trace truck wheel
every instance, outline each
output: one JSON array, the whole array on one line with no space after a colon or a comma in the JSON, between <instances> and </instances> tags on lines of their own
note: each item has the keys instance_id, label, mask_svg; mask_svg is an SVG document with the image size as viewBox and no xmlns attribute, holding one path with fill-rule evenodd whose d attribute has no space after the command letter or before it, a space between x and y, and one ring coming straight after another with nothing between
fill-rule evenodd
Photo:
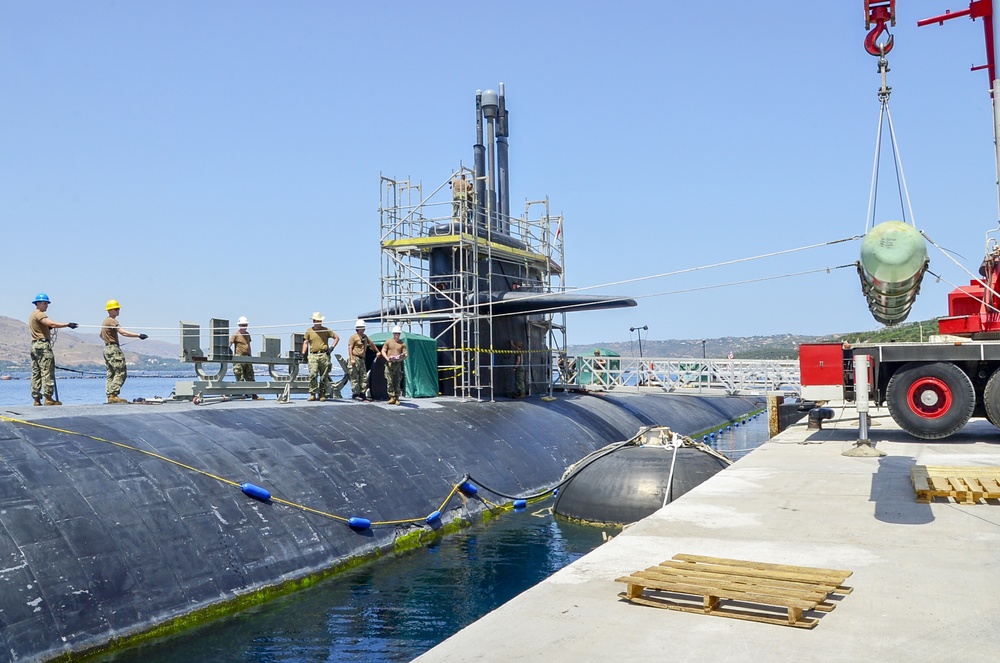
<instances>
[{"instance_id":1,"label":"truck wheel","mask_svg":"<svg viewBox=\"0 0 1000 663\"><path fill-rule=\"evenodd\" d=\"M958 431L967 423L973 412L976 399L973 385L969 377L954 364L943 362L929 363L910 363L903 366L891 378L887 387L887 400L889 412L896 423L904 430L914 436L923 439L942 439Z\"/></svg>"},{"instance_id":2,"label":"truck wheel","mask_svg":"<svg viewBox=\"0 0 1000 663\"><path fill-rule=\"evenodd\" d=\"M992 374L985 387L983 400L987 419L1000 429L1000 368Z\"/></svg>"}]
</instances>

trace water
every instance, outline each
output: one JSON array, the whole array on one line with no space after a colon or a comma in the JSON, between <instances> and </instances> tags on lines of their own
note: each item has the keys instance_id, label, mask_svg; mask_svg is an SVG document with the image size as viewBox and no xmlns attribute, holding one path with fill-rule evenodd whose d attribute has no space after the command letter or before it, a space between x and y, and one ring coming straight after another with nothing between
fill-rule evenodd
<instances>
[{"instance_id":1,"label":"water","mask_svg":"<svg viewBox=\"0 0 1000 663\"><path fill-rule=\"evenodd\" d=\"M105 378L104 374L70 377L64 377L60 374L56 381L59 400L65 405L72 405L105 403L107 399ZM130 401L138 398L169 397L173 391L175 383L179 380L191 380L194 376L185 378L152 376L152 377L129 376L124 385L120 396ZM13 373L18 379L0 380L0 406L32 405L30 382L30 374Z\"/></svg>"},{"instance_id":2,"label":"water","mask_svg":"<svg viewBox=\"0 0 1000 663\"><path fill-rule=\"evenodd\" d=\"M416 551L389 557L339 575L313 587L171 638L96 659L102 662L182 663L191 661L236 662L272 662L408 661L601 544L604 532L613 535L617 530L586 527L554 519L544 503L447 537Z\"/></svg>"},{"instance_id":3,"label":"water","mask_svg":"<svg viewBox=\"0 0 1000 663\"><path fill-rule=\"evenodd\" d=\"M107 402L106 379L103 373L90 373L82 376L74 374L66 375L58 371L56 383L58 398L64 405L98 404ZM130 401L139 398L149 399L159 396L167 399L173 392L176 382L196 379L193 373L189 375L172 374L168 377L156 375L129 375L119 396ZM14 372L12 380L0 380L0 406L30 406L32 402L30 383L30 373ZM342 392L345 397L350 398L350 389L348 384ZM307 398L308 394L293 394L292 399ZM333 376L334 380L339 379L343 374Z\"/></svg>"},{"instance_id":4,"label":"water","mask_svg":"<svg viewBox=\"0 0 1000 663\"><path fill-rule=\"evenodd\" d=\"M725 426L715 431L716 435L715 439L709 439L708 444L735 462L765 442L768 436L768 422L766 410L752 418L742 421L739 426L733 425L727 430Z\"/></svg>"}]
</instances>

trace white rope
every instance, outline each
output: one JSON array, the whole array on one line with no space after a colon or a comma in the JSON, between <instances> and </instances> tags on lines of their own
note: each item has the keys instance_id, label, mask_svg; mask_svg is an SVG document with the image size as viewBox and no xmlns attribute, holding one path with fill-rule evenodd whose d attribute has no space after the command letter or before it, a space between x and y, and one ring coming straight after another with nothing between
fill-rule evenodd
<instances>
[{"instance_id":1,"label":"white rope","mask_svg":"<svg viewBox=\"0 0 1000 663\"><path fill-rule=\"evenodd\" d=\"M818 248L861 239L862 235L855 236L769 253L689 268L595 285L576 288L567 288L565 292L571 294L585 291L630 284L644 281L657 279L689 273L746 262ZM554 293L548 292L542 292L519 298L520 302L547 297ZM473 307L468 305L455 310L460 310Z\"/></svg>"},{"instance_id":2,"label":"white rope","mask_svg":"<svg viewBox=\"0 0 1000 663\"><path fill-rule=\"evenodd\" d=\"M875 201L875 194L877 186L877 176L879 168L881 139L883 126L884 112L880 109L879 119L875 147L870 192L866 217L865 234L870 230L874 223L875 209L874 205ZM885 109L885 103L883 103L881 108Z\"/></svg>"},{"instance_id":3,"label":"white rope","mask_svg":"<svg viewBox=\"0 0 1000 663\"><path fill-rule=\"evenodd\" d=\"M850 237L742 258L695 267L611 282L569 289L565 292L573 293L624 285L700 271L809 250L861 239L861 234ZM263 325L255 324L249 329L259 334L262 330L309 327L309 323L297 322L295 323L271 324ZM830 271L831 267L808 272L756 279L708 287L721 287L769 280L825 271ZM354 318L335 320L325 319L324 324L330 325L342 330L353 329ZM130 328L144 331L158 331L179 332L184 328L178 327L147 327L130 325ZM427 313L462 312L476 308L479 304L468 304L445 309L437 310ZM549 296L552 292L543 292L522 297L518 301L528 301ZM664 293L635 297L640 298L687 292L691 290L680 290ZM104 325L88 325L80 324L79 328L92 329L102 329ZM543 312L575 307L560 306L536 311ZM511 315L524 315L522 312L513 314L499 314L495 317ZM165 335L154 335L149 336L168 337ZM580 304L579 306L588 306L592 304ZM632 298L622 296L623 300ZM697 290L706 288L692 288Z\"/></svg>"},{"instance_id":4,"label":"white rope","mask_svg":"<svg viewBox=\"0 0 1000 663\"><path fill-rule=\"evenodd\" d=\"M833 267L829 267L786 274L770 276L718 284L708 285L631 297L622 297L621 301L628 299L642 299L672 295L712 289L743 285L820 273L830 273L834 270L846 268L855 268L855 263ZM581 303L581 304L557 306L541 309L532 310L531 314L544 313L557 310L562 311L573 308L591 306L593 303ZM525 313L505 313L494 316L496 317L521 316Z\"/></svg>"},{"instance_id":5,"label":"white rope","mask_svg":"<svg viewBox=\"0 0 1000 663\"><path fill-rule=\"evenodd\" d=\"M985 291L1000 299L1000 295L995 291L978 275L974 274L963 265L956 260L949 252L935 242L924 232L920 230L920 234L930 243L937 248L956 265L969 276L983 287ZM981 300L978 300L983 304L992 308L989 304ZM942 277L935 275L939 280L944 280ZM944 281L953 287L959 287Z\"/></svg>"},{"instance_id":6,"label":"white rope","mask_svg":"<svg viewBox=\"0 0 1000 663\"><path fill-rule=\"evenodd\" d=\"M905 196L910 215L910 224L916 228L915 219L904 175L901 157L899 153L898 144L894 131L894 128L887 100L885 103L885 111L889 126L892 146L895 160L899 173L899 177L902 189Z\"/></svg>"},{"instance_id":7,"label":"white rope","mask_svg":"<svg viewBox=\"0 0 1000 663\"><path fill-rule=\"evenodd\" d=\"M910 216L909 220L910 224L916 227L911 201L905 179L902 163L888 101L890 88L885 87L885 71L888 71L883 52L880 62L882 75L882 88L880 92L880 108L873 167L865 229L866 233L874 225L877 201L878 175L880 164L880 156L883 127L883 120L887 118L894 163L897 173L897 185L901 198L900 203L902 208L903 204L902 198L905 198L907 208ZM901 208L901 212L905 218L906 210Z\"/></svg>"},{"instance_id":8,"label":"white rope","mask_svg":"<svg viewBox=\"0 0 1000 663\"><path fill-rule=\"evenodd\" d=\"M984 300L971 294L966 291L966 295L981 304L995 312L1000 313L1000 309L993 306ZM926 271L938 280L942 281L953 288L959 288L960 286L950 282L945 278L929 270Z\"/></svg>"}]
</instances>

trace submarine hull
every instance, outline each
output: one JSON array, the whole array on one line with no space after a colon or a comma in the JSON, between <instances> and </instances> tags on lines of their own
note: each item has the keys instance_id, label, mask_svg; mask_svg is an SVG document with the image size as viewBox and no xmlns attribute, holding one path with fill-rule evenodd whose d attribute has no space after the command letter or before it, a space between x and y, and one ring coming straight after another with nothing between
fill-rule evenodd
<instances>
[{"instance_id":1,"label":"submarine hull","mask_svg":"<svg viewBox=\"0 0 1000 663\"><path fill-rule=\"evenodd\" d=\"M750 400L662 394L588 396L562 395L553 402L531 399L493 403L462 402L452 399L424 399L398 407L342 401L324 403L231 402L200 406L179 402L150 407L75 406L49 409L9 408L0 424L0 620L0 644L13 660L45 660L100 648L198 611L246 604L254 595L328 571L347 560L392 547L400 535L432 529L422 519L440 508L443 522L475 517L484 507L479 499L452 497L442 509L442 502L466 474L504 493L525 495L556 483L568 465L595 449L631 436L653 420L689 435L760 407ZM238 486L245 481L267 490L273 498L265 502L246 496ZM371 520L371 529L353 529L343 521L351 516ZM413 523L379 526L379 521L411 518Z\"/></svg>"}]
</instances>

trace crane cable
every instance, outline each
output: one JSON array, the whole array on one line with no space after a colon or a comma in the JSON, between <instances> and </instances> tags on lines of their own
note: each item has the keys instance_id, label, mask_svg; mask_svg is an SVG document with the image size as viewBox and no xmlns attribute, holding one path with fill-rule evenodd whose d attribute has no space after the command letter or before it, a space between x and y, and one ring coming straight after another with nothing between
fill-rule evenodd
<instances>
[{"instance_id":1,"label":"crane cable","mask_svg":"<svg viewBox=\"0 0 1000 663\"><path fill-rule=\"evenodd\" d=\"M877 205L878 193L878 176L880 168L880 158L883 132L883 123L887 121L895 169L897 187L900 199L900 211L904 222L907 221L907 210L909 210L909 223L916 228L910 198L906 184L899 149L889 108L889 98L892 90L886 83L886 74L889 70L885 54L887 50L885 44L878 44L879 54L878 69L881 79L881 86L878 92L878 98L880 102L880 109L869 199L866 217L865 234L873 227Z\"/></svg>"}]
</instances>

